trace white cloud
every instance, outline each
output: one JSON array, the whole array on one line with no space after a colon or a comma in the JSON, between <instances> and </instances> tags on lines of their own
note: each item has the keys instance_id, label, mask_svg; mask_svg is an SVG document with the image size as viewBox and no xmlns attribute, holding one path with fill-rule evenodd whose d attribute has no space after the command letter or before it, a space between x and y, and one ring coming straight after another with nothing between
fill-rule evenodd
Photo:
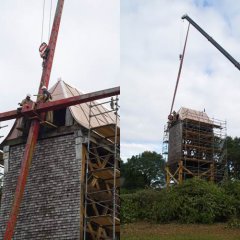
<instances>
[{"instance_id":1,"label":"white cloud","mask_svg":"<svg viewBox=\"0 0 240 240\"><path fill-rule=\"evenodd\" d=\"M232 1L182 1L153 0L149 1L139 0L122 0L121 5L121 73L122 77L121 88L122 117L121 121L122 135L122 145L129 142L136 145L140 144L142 148L135 148L134 154L148 148L150 143L159 147L163 137L163 128L169 113L179 65L178 57L182 50L188 23L181 20L181 16L186 13L193 19L231 54L238 60L240 55L238 22L239 10L238 2ZM228 121L228 134L233 136L240 135L238 110L240 106L240 98L239 91L240 87L239 72L219 51L191 25L184 63L175 104L177 110L182 106L200 110L206 109L208 116ZM129 152L122 147L122 154ZM225 13L223 9L231 5Z\"/></svg>"},{"instance_id":2,"label":"white cloud","mask_svg":"<svg viewBox=\"0 0 240 240\"><path fill-rule=\"evenodd\" d=\"M102 0L72 0L70 1L65 1L64 6L52 71L51 75L50 86L54 84L59 77L86 93L92 91L100 90L113 87L120 85L119 75L120 67L120 0ZM0 106L0 112L12 110L17 108L17 103L23 99L28 92L36 95L41 76L41 59L39 55L38 49L40 45L42 22L42 13L43 1L39 1L25 0L23 5L23 1L0 1L0 20L1 30L0 35L1 39L0 50L0 84L1 89ZM50 0L46 0L46 5L44 31L44 41L48 41L48 25ZM53 20L57 0L53 0L52 18ZM0 129L0 135L7 135L6 129Z\"/></svg>"},{"instance_id":3,"label":"white cloud","mask_svg":"<svg viewBox=\"0 0 240 240\"><path fill-rule=\"evenodd\" d=\"M154 151L158 152L162 149L160 149L161 145L160 144L142 143L122 143L121 146L121 158L124 162L125 161L130 158L134 155L137 155L144 152L145 151Z\"/></svg>"},{"instance_id":4,"label":"white cloud","mask_svg":"<svg viewBox=\"0 0 240 240\"><path fill-rule=\"evenodd\" d=\"M240 36L239 21L240 6L237 1L231 0L203 0L121 0L121 25L120 21L120 0L91 0L83 1L73 0L65 2L50 85L54 84L58 77L86 92L107 88L119 85L121 80L121 152L124 159L147 150L156 150L160 153L164 125L168 116L179 65L179 55L182 51L187 25L187 21L182 21L181 16L186 13L193 19L238 60L240 56L239 40ZM175 104L175 110L183 106L199 110L205 109L210 116L228 121L228 134L234 136L240 136L239 122L240 88L239 71L195 29L191 26L185 59ZM1 1L0 6L1 43L0 48L0 81L1 85L0 112L16 108L19 101L28 93L36 93L41 75L41 61L38 51L41 34L42 1L35 1L27 0L24 5L19 1ZM45 31L45 39L48 33L48 22L46 22ZM0 129L0 135L6 135L6 129ZM119 77L120 54L121 56L121 72Z\"/></svg>"}]
</instances>

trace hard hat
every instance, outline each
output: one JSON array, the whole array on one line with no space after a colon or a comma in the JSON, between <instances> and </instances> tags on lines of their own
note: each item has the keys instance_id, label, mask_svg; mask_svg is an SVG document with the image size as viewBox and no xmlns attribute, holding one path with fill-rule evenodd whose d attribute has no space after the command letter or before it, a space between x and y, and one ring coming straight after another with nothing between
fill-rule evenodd
<instances>
[{"instance_id":1,"label":"hard hat","mask_svg":"<svg viewBox=\"0 0 240 240\"><path fill-rule=\"evenodd\" d=\"M46 86L41 86L43 87L40 89L44 90L42 89L47 89Z\"/></svg>"},{"instance_id":2,"label":"hard hat","mask_svg":"<svg viewBox=\"0 0 240 240\"><path fill-rule=\"evenodd\" d=\"M31 98L31 94L30 95L29 93L25 96Z\"/></svg>"}]
</instances>

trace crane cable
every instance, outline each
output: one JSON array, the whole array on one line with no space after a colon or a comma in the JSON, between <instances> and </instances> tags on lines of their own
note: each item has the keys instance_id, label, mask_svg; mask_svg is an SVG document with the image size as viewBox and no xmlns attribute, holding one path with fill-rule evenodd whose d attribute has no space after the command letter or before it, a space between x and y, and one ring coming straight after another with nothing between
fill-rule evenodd
<instances>
[{"instance_id":1,"label":"crane cable","mask_svg":"<svg viewBox=\"0 0 240 240\"><path fill-rule=\"evenodd\" d=\"M41 44L43 41L43 35L44 29L45 13L45 0L43 0L43 8L42 19L42 23L41 38ZM49 23L48 26L49 24L48 35L48 42L50 38L51 19L52 13L52 0L51 0L50 7L49 19Z\"/></svg>"},{"instance_id":2,"label":"crane cable","mask_svg":"<svg viewBox=\"0 0 240 240\"><path fill-rule=\"evenodd\" d=\"M44 23L45 13L44 15L45 11L45 0L43 0L43 7L42 20L42 27L41 38L41 42L39 43L42 43L43 39L43 33Z\"/></svg>"},{"instance_id":3,"label":"crane cable","mask_svg":"<svg viewBox=\"0 0 240 240\"><path fill-rule=\"evenodd\" d=\"M50 11L49 25L48 39L49 42L50 39L50 33L51 21L52 7L52 0L51 0Z\"/></svg>"},{"instance_id":4,"label":"crane cable","mask_svg":"<svg viewBox=\"0 0 240 240\"><path fill-rule=\"evenodd\" d=\"M178 85L180 78L182 67L185 53L186 45L188 37L189 29L190 27L190 23L189 23L186 36L183 50L182 55L180 55L180 64L178 74L176 83L173 97L170 111L170 115L171 115L173 108L174 104L177 91Z\"/></svg>"}]
</instances>

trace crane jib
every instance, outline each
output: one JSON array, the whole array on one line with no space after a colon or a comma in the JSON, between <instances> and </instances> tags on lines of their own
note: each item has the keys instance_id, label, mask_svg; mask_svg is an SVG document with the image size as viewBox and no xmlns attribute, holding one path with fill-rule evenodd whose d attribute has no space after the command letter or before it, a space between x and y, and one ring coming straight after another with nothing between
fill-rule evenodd
<instances>
[{"instance_id":1,"label":"crane jib","mask_svg":"<svg viewBox=\"0 0 240 240\"><path fill-rule=\"evenodd\" d=\"M182 16L182 19L185 19L193 26L205 37L222 53L229 61L233 63L234 66L240 70L240 66L239 62L232 57L223 47L219 44L210 36L195 22L194 22L187 14Z\"/></svg>"},{"instance_id":2,"label":"crane jib","mask_svg":"<svg viewBox=\"0 0 240 240\"><path fill-rule=\"evenodd\" d=\"M4 236L4 240L11 240L13 237L18 215L26 184L31 164L32 157L33 155L37 140L40 127L40 123L37 119L32 120L25 148L20 171L18 178L16 189L11 210L7 224ZM59 27L61 19L64 0L58 0L56 11L49 43L49 50L50 52L43 67L42 75L38 93L41 93L41 87L44 85L48 87L52 66L57 39L58 35ZM42 113L42 118L44 119L44 113Z\"/></svg>"}]
</instances>

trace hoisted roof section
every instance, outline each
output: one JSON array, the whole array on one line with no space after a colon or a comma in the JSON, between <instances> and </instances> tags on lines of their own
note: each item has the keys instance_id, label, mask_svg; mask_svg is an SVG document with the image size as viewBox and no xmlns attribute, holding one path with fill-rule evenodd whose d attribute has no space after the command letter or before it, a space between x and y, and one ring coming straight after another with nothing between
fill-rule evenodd
<instances>
[{"instance_id":1,"label":"hoisted roof section","mask_svg":"<svg viewBox=\"0 0 240 240\"><path fill-rule=\"evenodd\" d=\"M114 135L109 127L110 126L115 123L115 119L116 117L112 111L106 111L107 109L102 104L98 104L100 105L91 110L95 116L91 119L91 123L93 128L99 129L100 133L102 132L110 137ZM62 80L58 80L49 90L52 96L52 101L54 101L71 97L82 95L83 93L76 88L68 84ZM76 123L82 126L87 129L89 128L89 114L90 108L89 110L90 103L83 103L79 104L66 108L70 111L72 117ZM7 136L4 141L12 140L18 138L22 136L22 132L21 132L16 128L20 125L21 118L16 120L12 128ZM120 121L118 121L118 131L120 136ZM91 104L97 105L99 101L92 101Z\"/></svg>"},{"instance_id":2,"label":"hoisted roof section","mask_svg":"<svg viewBox=\"0 0 240 240\"><path fill-rule=\"evenodd\" d=\"M62 80L58 80L58 82L52 87L51 87L49 91L50 91L53 97L53 100L57 100L66 98L76 96L83 94L83 93L76 88L72 86L71 86L64 81ZM92 110L94 115L99 114L92 119L91 118L91 123L92 127L98 127L107 125L115 123L115 116L113 112L106 113L106 108L99 104L100 105ZM89 126L89 103L85 103L76 105L69 107L73 117L76 121L78 123L86 128L90 127ZM92 104L96 105L98 102L93 100Z\"/></svg>"},{"instance_id":3,"label":"hoisted roof section","mask_svg":"<svg viewBox=\"0 0 240 240\"><path fill-rule=\"evenodd\" d=\"M183 120L187 118L187 119L197 121L204 123L213 124L213 122L204 111L199 111L184 107L181 107L177 113L178 113L179 117L179 119Z\"/></svg>"}]
</instances>

